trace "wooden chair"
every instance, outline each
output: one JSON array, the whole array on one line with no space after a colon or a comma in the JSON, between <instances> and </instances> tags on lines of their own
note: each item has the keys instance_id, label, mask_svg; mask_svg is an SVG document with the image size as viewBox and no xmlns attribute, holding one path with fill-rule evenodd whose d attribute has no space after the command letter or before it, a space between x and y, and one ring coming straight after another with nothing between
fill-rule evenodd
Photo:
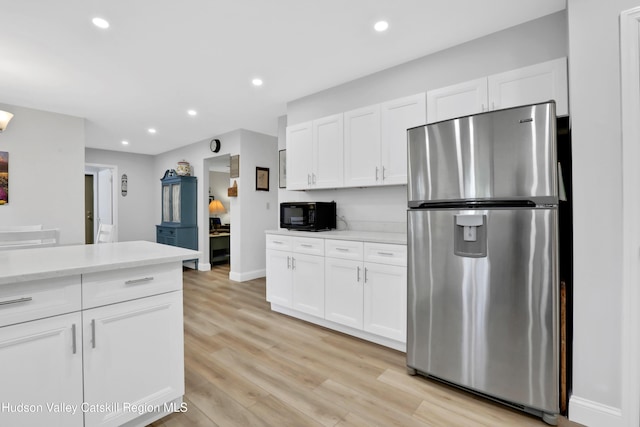
<instances>
[{"instance_id":1,"label":"wooden chair","mask_svg":"<svg viewBox=\"0 0 640 427\"><path fill-rule=\"evenodd\" d=\"M8 250L34 248L55 246L59 244L59 229L42 229L42 225L35 225L33 226L4 226L0 227L0 251Z\"/></svg>"},{"instance_id":2,"label":"wooden chair","mask_svg":"<svg viewBox=\"0 0 640 427\"><path fill-rule=\"evenodd\" d=\"M94 243L109 243L113 242L114 234L114 225L110 224L105 224L101 223L99 226L96 238Z\"/></svg>"}]
</instances>

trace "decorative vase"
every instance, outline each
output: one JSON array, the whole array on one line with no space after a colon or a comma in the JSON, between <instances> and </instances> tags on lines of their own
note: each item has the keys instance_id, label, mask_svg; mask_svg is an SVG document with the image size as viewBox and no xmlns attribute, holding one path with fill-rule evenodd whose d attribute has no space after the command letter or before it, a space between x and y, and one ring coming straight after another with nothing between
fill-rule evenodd
<instances>
[{"instance_id":1,"label":"decorative vase","mask_svg":"<svg viewBox=\"0 0 640 427\"><path fill-rule=\"evenodd\" d=\"M180 176L190 176L191 174L191 168L189 162L183 160L183 161L178 162L176 170L176 173Z\"/></svg>"}]
</instances>

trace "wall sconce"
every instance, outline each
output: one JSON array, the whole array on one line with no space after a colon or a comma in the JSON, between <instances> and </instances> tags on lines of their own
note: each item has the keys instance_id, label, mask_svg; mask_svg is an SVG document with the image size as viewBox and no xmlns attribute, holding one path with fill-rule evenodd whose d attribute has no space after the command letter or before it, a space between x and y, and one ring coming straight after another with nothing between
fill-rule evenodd
<instances>
[{"instance_id":1,"label":"wall sconce","mask_svg":"<svg viewBox=\"0 0 640 427\"><path fill-rule=\"evenodd\" d=\"M13 117L13 114L5 111L0 110L0 132L4 131L6 128L9 122Z\"/></svg>"}]
</instances>

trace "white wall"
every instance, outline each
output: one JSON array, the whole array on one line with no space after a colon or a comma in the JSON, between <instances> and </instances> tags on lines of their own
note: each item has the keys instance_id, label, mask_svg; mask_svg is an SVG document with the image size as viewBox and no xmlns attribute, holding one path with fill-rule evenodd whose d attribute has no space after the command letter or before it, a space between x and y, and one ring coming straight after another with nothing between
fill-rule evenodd
<instances>
[{"instance_id":1,"label":"white wall","mask_svg":"<svg viewBox=\"0 0 640 427\"><path fill-rule=\"evenodd\" d=\"M277 228L278 208L278 161L277 138L241 129L240 172L240 177L237 181L239 196L232 205L232 211L234 218L232 224L232 236L236 233L240 233L239 252L232 241L231 254L232 259L239 256L240 267L239 271L231 271L230 279L241 281L264 276L266 272L266 247L264 230ZM264 167L269 168L269 191L256 191L256 167ZM239 215L240 223L236 222L236 210Z\"/></svg>"},{"instance_id":2,"label":"white wall","mask_svg":"<svg viewBox=\"0 0 640 427\"><path fill-rule=\"evenodd\" d=\"M230 186L230 174L225 172L209 171L209 182L210 194L214 196L216 200L219 200L222 204L226 211L224 214L216 214L214 215L220 218L223 225L231 222L230 205L230 198L227 194L227 191Z\"/></svg>"},{"instance_id":3,"label":"white wall","mask_svg":"<svg viewBox=\"0 0 640 427\"><path fill-rule=\"evenodd\" d=\"M573 395L570 407L570 418L590 426L610 426L621 425L615 409L621 406L621 354L622 232L622 169L620 98L619 13L640 4L639 0L618 0L613 2L597 0L568 0L569 44L570 106L572 121L573 145L574 249L574 324Z\"/></svg>"},{"instance_id":4,"label":"white wall","mask_svg":"<svg viewBox=\"0 0 640 427\"><path fill-rule=\"evenodd\" d=\"M561 57L567 56L567 33L566 12L562 11L524 24L489 35L344 84L288 103L287 108L287 117L279 119L279 149L286 148L284 127L290 125L413 94ZM406 232L406 209L407 203L406 186L376 187L378 188L301 191L279 191L279 202L308 200L321 201L336 201L338 215L345 217L350 229ZM338 228L344 228L346 224L338 222Z\"/></svg>"},{"instance_id":5,"label":"white wall","mask_svg":"<svg viewBox=\"0 0 640 427\"><path fill-rule=\"evenodd\" d=\"M18 225L41 224L46 228L60 228L60 244L84 244L84 119L70 116L4 104L0 104L0 109L12 112L14 117L4 132L0 134L0 151L9 152L9 203L0 207L0 225Z\"/></svg>"},{"instance_id":6,"label":"white wall","mask_svg":"<svg viewBox=\"0 0 640 427\"><path fill-rule=\"evenodd\" d=\"M85 148L85 162L94 164L113 165L117 166L118 176L114 177L120 189L121 176L126 173L128 180L128 188L127 195L123 196L118 190L117 211L117 222L118 226L117 233L119 241L126 241L143 240L155 242L156 238L155 225L160 223L159 213L161 208L160 201L153 196L160 194L160 180L163 174L157 175L155 168L155 156L114 151Z\"/></svg>"}]
</instances>

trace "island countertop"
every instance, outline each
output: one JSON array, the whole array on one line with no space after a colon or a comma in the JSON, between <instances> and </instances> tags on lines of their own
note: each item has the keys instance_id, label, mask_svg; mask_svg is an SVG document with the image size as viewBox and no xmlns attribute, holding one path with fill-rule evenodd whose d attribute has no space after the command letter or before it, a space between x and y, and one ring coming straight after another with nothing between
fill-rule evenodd
<instances>
[{"instance_id":1,"label":"island countertop","mask_svg":"<svg viewBox=\"0 0 640 427\"><path fill-rule=\"evenodd\" d=\"M0 285L39 279L43 279L110 270L150 265L169 262L175 262L199 258L200 252L182 248L145 241L107 243L88 245L76 245L41 248L0 251Z\"/></svg>"}]
</instances>

